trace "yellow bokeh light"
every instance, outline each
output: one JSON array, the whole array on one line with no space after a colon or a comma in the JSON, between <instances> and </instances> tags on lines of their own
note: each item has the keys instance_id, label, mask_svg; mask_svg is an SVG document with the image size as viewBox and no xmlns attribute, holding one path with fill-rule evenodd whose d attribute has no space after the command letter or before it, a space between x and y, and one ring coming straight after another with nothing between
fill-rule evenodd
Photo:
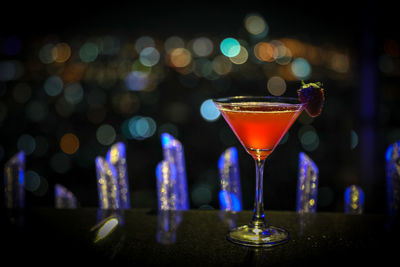
<instances>
[{"instance_id":1,"label":"yellow bokeh light","mask_svg":"<svg viewBox=\"0 0 400 267\"><path fill-rule=\"evenodd\" d=\"M241 45L239 54L233 57L231 57L229 58L231 62L233 62L235 64L242 64L246 62L248 58L248 53L246 48L242 46Z\"/></svg>"},{"instance_id":2,"label":"yellow bokeh light","mask_svg":"<svg viewBox=\"0 0 400 267\"><path fill-rule=\"evenodd\" d=\"M66 61L70 58L71 54L71 50L70 46L66 43L59 43L53 47L52 51L54 55L55 61L59 63L62 63Z\"/></svg>"},{"instance_id":3,"label":"yellow bokeh light","mask_svg":"<svg viewBox=\"0 0 400 267\"><path fill-rule=\"evenodd\" d=\"M184 48L175 48L177 49L173 49L169 55L169 61L171 66L173 67L182 68L187 66L191 63L192 57L190 51Z\"/></svg>"},{"instance_id":4,"label":"yellow bokeh light","mask_svg":"<svg viewBox=\"0 0 400 267\"><path fill-rule=\"evenodd\" d=\"M257 35L263 33L266 29L267 26L265 21L261 16L254 14L247 16L244 21L246 30L250 33L254 35Z\"/></svg>"},{"instance_id":5,"label":"yellow bokeh light","mask_svg":"<svg viewBox=\"0 0 400 267\"><path fill-rule=\"evenodd\" d=\"M220 55L216 57L215 57L213 61L212 62L212 67L215 72L220 75L224 75L228 74L231 70L232 68L232 64L230 60L227 57Z\"/></svg>"}]
</instances>

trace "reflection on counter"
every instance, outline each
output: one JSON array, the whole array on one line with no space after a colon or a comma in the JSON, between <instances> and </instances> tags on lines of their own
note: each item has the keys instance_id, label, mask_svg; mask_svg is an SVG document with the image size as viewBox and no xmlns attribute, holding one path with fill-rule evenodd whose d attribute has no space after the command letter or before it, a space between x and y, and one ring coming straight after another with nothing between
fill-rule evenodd
<instances>
[{"instance_id":1,"label":"reflection on counter","mask_svg":"<svg viewBox=\"0 0 400 267\"><path fill-rule=\"evenodd\" d=\"M179 226L182 221L182 211L178 210L159 210L158 213L157 227L156 240L161 244L167 245L170 244L174 244L176 241L176 232Z\"/></svg>"},{"instance_id":2,"label":"reflection on counter","mask_svg":"<svg viewBox=\"0 0 400 267\"><path fill-rule=\"evenodd\" d=\"M363 190L359 187L354 185L350 185L352 186L347 187L345 191L344 198L344 212L347 214L362 214L364 211L364 194Z\"/></svg>"},{"instance_id":3,"label":"reflection on counter","mask_svg":"<svg viewBox=\"0 0 400 267\"><path fill-rule=\"evenodd\" d=\"M234 211L228 211L222 210L220 211L219 211L218 215L221 221L225 223L229 226L229 229L232 229L236 227L237 217L237 213Z\"/></svg>"},{"instance_id":4,"label":"reflection on counter","mask_svg":"<svg viewBox=\"0 0 400 267\"><path fill-rule=\"evenodd\" d=\"M123 226L125 223L125 215L123 210L110 210L98 209L97 212L97 223L90 230L91 232L95 232L94 243L97 243L105 239L111 235L117 228L118 227Z\"/></svg>"}]
</instances>

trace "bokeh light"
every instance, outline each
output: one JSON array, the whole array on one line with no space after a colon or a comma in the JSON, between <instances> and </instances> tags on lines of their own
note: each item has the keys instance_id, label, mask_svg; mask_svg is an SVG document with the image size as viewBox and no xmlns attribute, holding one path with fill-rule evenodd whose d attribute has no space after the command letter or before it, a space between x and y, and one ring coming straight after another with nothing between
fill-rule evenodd
<instances>
[{"instance_id":1,"label":"bokeh light","mask_svg":"<svg viewBox=\"0 0 400 267\"><path fill-rule=\"evenodd\" d=\"M192 48L195 55L199 57L206 57L210 55L213 51L214 46L212 41L209 38L205 37L200 37L195 39L192 45Z\"/></svg>"},{"instance_id":2,"label":"bokeh light","mask_svg":"<svg viewBox=\"0 0 400 267\"><path fill-rule=\"evenodd\" d=\"M22 76L24 72L24 70L23 66L20 61L14 60L6 60L4 61L0 61L0 81L4 81L5 82L9 81L16 80Z\"/></svg>"},{"instance_id":3,"label":"bokeh light","mask_svg":"<svg viewBox=\"0 0 400 267\"><path fill-rule=\"evenodd\" d=\"M268 90L272 95L276 96L280 96L284 94L286 90L286 84L285 80L278 76L273 76L268 80L267 85Z\"/></svg>"},{"instance_id":4,"label":"bokeh light","mask_svg":"<svg viewBox=\"0 0 400 267\"><path fill-rule=\"evenodd\" d=\"M135 116L125 121L122 130L123 134L129 139L131 139L142 140L150 137L153 136L157 129L157 127L156 123L153 118L147 117L139 116Z\"/></svg>"},{"instance_id":5,"label":"bokeh light","mask_svg":"<svg viewBox=\"0 0 400 267\"><path fill-rule=\"evenodd\" d=\"M271 44L267 42L258 42L254 47L253 51L256 58L261 61L272 62L275 60L275 54L274 46Z\"/></svg>"},{"instance_id":6,"label":"bokeh light","mask_svg":"<svg viewBox=\"0 0 400 267\"><path fill-rule=\"evenodd\" d=\"M54 58L54 61L58 63L63 63L67 61L70 58L71 54L71 50L70 46L66 43L57 43L52 49L52 54Z\"/></svg>"},{"instance_id":7,"label":"bokeh light","mask_svg":"<svg viewBox=\"0 0 400 267\"><path fill-rule=\"evenodd\" d=\"M191 62L192 58L190 51L184 48L174 48L169 54L169 60L170 64L172 67L181 68L188 66Z\"/></svg>"},{"instance_id":8,"label":"bokeh light","mask_svg":"<svg viewBox=\"0 0 400 267\"><path fill-rule=\"evenodd\" d=\"M185 42L184 41L181 37L176 36L172 36L168 38L167 38L165 42L164 43L164 48L166 52L169 52L176 48L182 48L185 46Z\"/></svg>"},{"instance_id":9,"label":"bokeh light","mask_svg":"<svg viewBox=\"0 0 400 267\"><path fill-rule=\"evenodd\" d=\"M246 48L242 46L240 46L240 50L239 53L235 56L229 58L231 62L238 65L243 64L247 61L248 57L248 52Z\"/></svg>"},{"instance_id":10,"label":"bokeh light","mask_svg":"<svg viewBox=\"0 0 400 267\"><path fill-rule=\"evenodd\" d=\"M61 93L63 88L63 83L62 79L58 76L54 75L47 78L44 83L44 89L46 93L50 96L55 96Z\"/></svg>"},{"instance_id":11,"label":"bokeh light","mask_svg":"<svg viewBox=\"0 0 400 267\"><path fill-rule=\"evenodd\" d=\"M211 122L216 120L219 118L220 114L219 110L217 109L215 105L211 99L208 99L203 102L200 107L200 113L204 120Z\"/></svg>"},{"instance_id":12,"label":"bokeh light","mask_svg":"<svg viewBox=\"0 0 400 267\"><path fill-rule=\"evenodd\" d=\"M79 56L82 61L87 63L95 61L98 56L99 52L99 48L98 47L95 43L91 42L85 42L81 47L79 51Z\"/></svg>"},{"instance_id":13,"label":"bokeh light","mask_svg":"<svg viewBox=\"0 0 400 267\"><path fill-rule=\"evenodd\" d=\"M320 143L319 137L314 127L310 125L304 125L299 129L298 136L302 146L306 151L313 151L317 149Z\"/></svg>"},{"instance_id":14,"label":"bokeh light","mask_svg":"<svg viewBox=\"0 0 400 267\"><path fill-rule=\"evenodd\" d=\"M155 42L153 38L149 36L142 36L137 39L135 43L136 52L140 54L140 52L144 49L148 47L155 47Z\"/></svg>"},{"instance_id":15,"label":"bokeh light","mask_svg":"<svg viewBox=\"0 0 400 267\"><path fill-rule=\"evenodd\" d=\"M132 71L127 75L125 79L125 83L128 89L135 91L139 91L145 89L148 84L149 79L147 74L141 71Z\"/></svg>"},{"instance_id":16,"label":"bokeh light","mask_svg":"<svg viewBox=\"0 0 400 267\"><path fill-rule=\"evenodd\" d=\"M67 133L63 135L60 141L60 147L63 152L70 155L75 153L79 148L80 142L79 144L79 139L75 134L71 133Z\"/></svg>"},{"instance_id":17,"label":"bokeh light","mask_svg":"<svg viewBox=\"0 0 400 267\"><path fill-rule=\"evenodd\" d=\"M103 124L97 129L96 134L96 138L99 143L106 146L111 145L115 140L116 136L116 132L114 128L114 127L109 124Z\"/></svg>"},{"instance_id":18,"label":"bokeh light","mask_svg":"<svg viewBox=\"0 0 400 267\"><path fill-rule=\"evenodd\" d=\"M52 49L54 48L54 44L49 43L44 45L43 45L39 51L39 56L38 54L40 61L44 64L49 64L54 62L56 58L56 50Z\"/></svg>"},{"instance_id":19,"label":"bokeh light","mask_svg":"<svg viewBox=\"0 0 400 267\"><path fill-rule=\"evenodd\" d=\"M227 56L228 57L232 57L237 56L240 52L240 48L241 48L240 44L235 38L229 37L227 38L225 38L220 44L220 49L223 55Z\"/></svg>"},{"instance_id":20,"label":"bokeh light","mask_svg":"<svg viewBox=\"0 0 400 267\"><path fill-rule=\"evenodd\" d=\"M67 102L71 104L77 104L81 102L83 98L84 92L82 87L80 83L76 82L77 83L71 83L66 85L64 91L64 97Z\"/></svg>"},{"instance_id":21,"label":"bokeh light","mask_svg":"<svg viewBox=\"0 0 400 267\"><path fill-rule=\"evenodd\" d=\"M199 207L200 206L208 204L212 201L212 194L211 190L207 184L205 184L201 185L195 186L191 193L191 198L194 204Z\"/></svg>"},{"instance_id":22,"label":"bokeh light","mask_svg":"<svg viewBox=\"0 0 400 267\"><path fill-rule=\"evenodd\" d=\"M250 14L245 17L245 18L244 22L246 30L251 34L256 36L259 37L264 37L267 35L268 31L268 26L266 22L263 17L258 14Z\"/></svg>"},{"instance_id":23,"label":"bokeh light","mask_svg":"<svg viewBox=\"0 0 400 267\"><path fill-rule=\"evenodd\" d=\"M159 54L158 50L153 47L145 47L140 53L139 59L140 61L144 66L151 67L155 65L159 62L160 58L160 54Z\"/></svg>"},{"instance_id":24,"label":"bokeh light","mask_svg":"<svg viewBox=\"0 0 400 267\"><path fill-rule=\"evenodd\" d=\"M358 135L354 130L351 130L350 135L350 147L352 150L356 148L358 144L359 140Z\"/></svg>"},{"instance_id":25,"label":"bokeh light","mask_svg":"<svg viewBox=\"0 0 400 267\"><path fill-rule=\"evenodd\" d=\"M311 74L311 66L306 59L302 58L298 58L294 59L291 65L291 69L293 74L294 75L299 79L307 79Z\"/></svg>"},{"instance_id":26,"label":"bokeh light","mask_svg":"<svg viewBox=\"0 0 400 267\"><path fill-rule=\"evenodd\" d=\"M224 75L228 74L231 70L232 68L232 64L230 60L227 57L220 55L216 57L215 57L212 62L212 67L215 72L220 75Z\"/></svg>"},{"instance_id":27,"label":"bokeh light","mask_svg":"<svg viewBox=\"0 0 400 267\"><path fill-rule=\"evenodd\" d=\"M33 153L36 147L36 142L34 138L30 135L28 134L24 134L20 136L17 141L17 146L18 150L20 150L24 151L26 155L29 155Z\"/></svg>"},{"instance_id":28,"label":"bokeh light","mask_svg":"<svg viewBox=\"0 0 400 267\"><path fill-rule=\"evenodd\" d=\"M24 183L24 188L29 191L31 192L35 191L39 188L40 184L40 177L38 173L32 170L28 170L25 172Z\"/></svg>"}]
</instances>

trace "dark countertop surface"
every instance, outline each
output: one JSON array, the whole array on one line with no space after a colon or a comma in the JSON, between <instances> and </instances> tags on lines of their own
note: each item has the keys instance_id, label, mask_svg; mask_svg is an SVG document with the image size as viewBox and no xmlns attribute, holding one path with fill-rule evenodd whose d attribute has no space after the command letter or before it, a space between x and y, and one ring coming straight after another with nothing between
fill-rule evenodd
<instances>
[{"instance_id":1,"label":"dark countertop surface","mask_svg":"<svg viewBox=\"0 0 400 267\"><path fill-rule=\"evenodd\" d=\"M87 263L91 266L123 263L132 266L281 266L304 264L309 266L344 265L375 262L382 266L398 259L399 247L399 225L392 218L382 215L367 214L359 215L348 215L341 213L331 213L299 214L287 211L266 211L266 217L269 224L287 229L290 234L290 241L277 247L256 249L233 244L226 240L226 234L231 226L238 226L250 222L252 211L243 211L235 214L214 210L192 210L181 212L168 211L161 213L147 209L132 209L116 213L89 208L70 209L32 208L23 210L12 210L2 209L1 238L4 247L1 254L5 259L11 259L15 267L22 263L37 263L70 264Z\"/></svg>"}]
</instances>

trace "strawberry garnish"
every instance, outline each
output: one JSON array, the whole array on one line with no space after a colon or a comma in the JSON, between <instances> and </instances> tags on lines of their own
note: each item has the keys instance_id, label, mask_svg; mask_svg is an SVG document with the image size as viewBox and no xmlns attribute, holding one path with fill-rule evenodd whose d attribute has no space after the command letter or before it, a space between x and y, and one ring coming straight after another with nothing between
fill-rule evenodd
<instances>
[{"instance_id":1,"label":"strawberry garnish","mask_svg":"<svg viewBox=\"0 0 400 267\"><path fill-rule=\"evenodd\" d=\"M302 82L302 86L298 90L298 96L301 103L305 104L305 108L308 114L312 117L317 117L321 113L323 105L325 98L324 94L324 90L322 87L322 83L318 82L305 84L303 80Z\"/></svg>"}]
</instances>

